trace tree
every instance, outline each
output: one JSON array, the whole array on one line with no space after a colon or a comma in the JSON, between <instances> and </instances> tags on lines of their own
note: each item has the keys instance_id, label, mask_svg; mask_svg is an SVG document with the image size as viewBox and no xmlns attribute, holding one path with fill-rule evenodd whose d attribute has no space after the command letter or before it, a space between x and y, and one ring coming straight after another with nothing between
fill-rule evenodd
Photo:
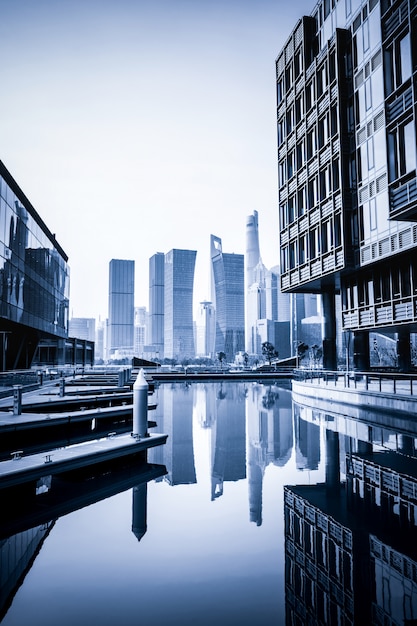
<instances>
[{"instance_id":1,"label":"tree","mask_svg":"<svg viewBox=\"0 0 417 626\"><path fill-rule=\"evenodd\" d=\"M272 343L268 342L263 342L262 345L262 353L264 357L268 360L270 367L271 365L272 358L277 358L278 356L278 352L275 348Z\"/></svg>"},{"instance_id":2,"label":"tree","mask_svg":"<svg viewBox=\"0 0 417 626\"><path fill-rule=\"evenodd\" d=\"M224 352L220 351L217 356L218 359L220 363L221 367L222 369L223 367L223 362L226 358L226 354Z\"/></svg>"},{"instance_id":3,"label":"tree","mask_svg":"<svg viewBox=\"0 0 417 626\"><path fill-rule=\"evenodd\" d=\"M244 352L243 354L243 358L245 366L247 367L249 359L249 356L247 352Z\"/></svg>"}]
</instances>

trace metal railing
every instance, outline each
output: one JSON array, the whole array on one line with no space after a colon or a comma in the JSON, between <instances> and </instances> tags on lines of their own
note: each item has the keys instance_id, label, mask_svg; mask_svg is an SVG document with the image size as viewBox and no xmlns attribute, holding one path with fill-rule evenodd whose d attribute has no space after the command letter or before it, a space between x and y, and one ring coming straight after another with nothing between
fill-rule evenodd
<instances>
[{"instance_id":1,"label":"metal railing","mask_svg":"<svg viewBox=\"0 0 417 626\"><path fill-rule=\"evenodd\" d=\"M389 394L399 394L411 396L417 396L417 374L405 373L362 371L337 371L313 369L298 369L294 371L294 379L301 382L309 382L316 385L333 386L337 388L351 389Z\"/></svg>"}]
</instances>

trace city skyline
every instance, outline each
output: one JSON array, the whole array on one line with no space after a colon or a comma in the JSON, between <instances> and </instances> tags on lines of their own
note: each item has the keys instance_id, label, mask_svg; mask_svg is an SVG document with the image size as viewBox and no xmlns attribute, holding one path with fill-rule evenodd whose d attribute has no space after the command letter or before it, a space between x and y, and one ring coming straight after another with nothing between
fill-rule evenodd
<instances>
[{"instance_id":1,"label":"city skyline","mask_svg":"<svg viewBox=\"0 0 417 626\"><path fill-rule=\"evenodd\" d=\"M0 49L4 60L3 75L9 94L0 104L0 156L68 256L71 274L70 317L103 318L107 316L107 266L112 257L136 260L135 306L148 306L148 259L159 250L197 249L195 305L209 297L211 232L221 236L226 249L239 255L245 252L245 219L255 210L259 211L261 249L266 267L278 264L278 217L276 149L275 59L297 17L314 9L310 1L287 6L281 0L239 3L229 0L225 2L176 3L121 0L116 6L109 2L35 3L7 0L1 4Z\"/></svg>"}]
</instances>

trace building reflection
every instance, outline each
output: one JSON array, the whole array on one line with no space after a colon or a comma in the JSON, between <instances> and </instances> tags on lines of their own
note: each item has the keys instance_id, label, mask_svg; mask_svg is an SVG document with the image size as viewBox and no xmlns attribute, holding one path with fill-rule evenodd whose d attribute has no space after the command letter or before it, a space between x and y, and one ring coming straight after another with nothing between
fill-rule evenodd
<instances>
[{"instance_id":1,"label":"building reflection","mask_svg":"<svg viewBox=\"0 0 417 626\"><path fill-rule=\"evenodd\" d=\"M248 461L247 465L249 498L250 521L256 523L259 527L262 523L262 494L263 480L266 467L271 463L282 467L289 461L293 446L293 435L291 397L289 393L274 386L266 386L259 384L254 384L249 387L246 404L248 448Z\"/></svg>"},{"instance_id":2,"label":"building reflection","mask_svg":"<svg viewBox=\"0 0 417 626\"><path fill-rule=\"evenodd\" d=\"M326 461L325 482L321 484L289 486L284 487L286 608L287 624L412 624L417 618L417 460L414 453L415 424L398 416L385 415L369 411L364 422L336 413L331 414L294 403L294 418L300 422L309 421L324 430L323 442ZM397 422L400 431L392 427Z\"/></svg>"},{"instance_id":3,"label":"building reflection","mask_svg":"<svg viewBox=\"0 0 417 626\"><path fill-rule=\"evenodd\" d=\"M167 469L167 474L164 478L170 485L191 484L196 483L196 473L194 460L193 437L193 419L194 389L192 385L183 384L179 385L162 385L158 390L157 398L158 408L155 417L159 432L169 434L165 446L159 446L160 450L149 450L148 459L152 462L163 463Z\"/></svg>"},{"instance_id":4,"label":"building reflection","mask_svg":"<svg viewBox=\"0 0 417 626\"><path fill-rule=\"evenodd\" d=\"M211 429L211 501L223 495L224 483L230 481L238 481L246 478L246 438L245 415L245 389L239 385L229 385L217 382L210 393L215 397L215 419Z\"/></svg>"}]
</instances>

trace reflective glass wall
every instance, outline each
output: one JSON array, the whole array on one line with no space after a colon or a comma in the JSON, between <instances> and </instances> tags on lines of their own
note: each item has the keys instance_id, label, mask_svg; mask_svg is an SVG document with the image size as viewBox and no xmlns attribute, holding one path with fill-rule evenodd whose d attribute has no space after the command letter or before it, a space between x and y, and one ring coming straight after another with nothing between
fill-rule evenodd
<instances>
[{"instance_id":1,"label":"reflective glass wall","mask_svg":"<svg viewBox=\"0 0 417 626\"><path fill-rule=\"evenodd\" d=\"M13 180L0 162L0 317L4 321L19 323L57 337L66 337L68 326L69 291L69 269L66 256L54 238L23 194L19 193L19 187L13 185Z\"/></svg>"}]
</instances>

